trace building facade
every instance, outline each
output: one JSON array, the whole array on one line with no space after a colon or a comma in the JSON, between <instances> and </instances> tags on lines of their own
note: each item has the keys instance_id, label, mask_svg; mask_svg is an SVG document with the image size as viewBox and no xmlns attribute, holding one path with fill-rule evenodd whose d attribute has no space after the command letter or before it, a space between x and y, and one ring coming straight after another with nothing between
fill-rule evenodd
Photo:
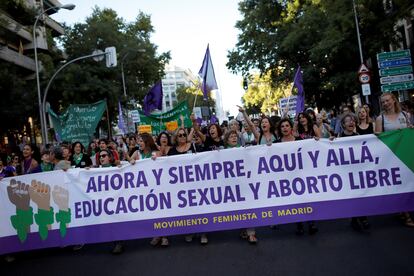
<instances>
[{"instance_id":1,"label":"building facade","mask_svg":"<svg viewBox=\"0 0 414 276\"><path fill-rule=\"evenodd\" d=\"M33 49L34 47L32 30L37 14L43 13L48 8L61 6L60 2L56 0L26 0L24 1L15 1L16 5L4 4L0 7L0 61L9 63L17 67L17 71L28 78L34 78L35 70L35 62L33 57ZM40 18L37 26L37 44L39 53L43 53L57 50L48 45L47 34L50 33L53 38L64 34L64 29L59 23L48 16L56 12L53 8Z\"/></svg>"},{"instance_id":2,"label":"building facade","mask_svg":"<svg viewBox=\"0 0 414 276\"><path fill-rule=\"evenodd\" d=\"M196 76L188 69L184 69L180 67L174 65L168 64L165 68L165 75L162 80L163 94L163 104L162 113L170 110L178 103L177 96L177 89L184 87L194 86L194 83L196 83Z\"/></svg>"}]
</instances>

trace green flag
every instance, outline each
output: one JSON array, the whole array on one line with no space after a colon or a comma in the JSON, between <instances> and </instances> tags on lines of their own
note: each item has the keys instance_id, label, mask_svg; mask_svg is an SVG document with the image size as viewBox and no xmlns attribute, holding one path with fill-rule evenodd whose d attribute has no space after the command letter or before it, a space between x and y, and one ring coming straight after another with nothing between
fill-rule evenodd
<instances>
[{"instance_id":1,"label":"green flag","mask_svg":"<svg viewBox=\"0 0 414 276\"><path fill-rule=\"evenodd\" d=\"M191 113L186 102L185 101L180 103L173 109L165 113L153 114L146 116L143 111L139 110L140 120L140 125L152 125L152 131L155 135L162 131L166 130L167 123L173 122L177 122L178 126L181 127L180 115L184 116L184 127L191 127L192 123L190 117Z\"/></svg>"},{"instance_id":2,"label":"green flag","mask_svg":"<svg viewBox=\"0 0 414 276\"><path fill-rule=\"evenodd\" d=\"M84 104L70 105L66 111L62 115L58 115L49 108L49 113L51 116L52 123L55 130L59 137L59 140L72 142L79 141L86 147L93 138L93 135L98 124L106 108L106 101L102 100L93 104Z\"/></svg>"}]
</instances>

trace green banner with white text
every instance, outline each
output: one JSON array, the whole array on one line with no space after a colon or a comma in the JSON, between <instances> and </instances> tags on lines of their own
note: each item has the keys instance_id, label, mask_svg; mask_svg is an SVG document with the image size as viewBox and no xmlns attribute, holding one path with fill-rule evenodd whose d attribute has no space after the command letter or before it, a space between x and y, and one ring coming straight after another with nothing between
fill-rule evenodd
<instances>
[{"instance_id":1,"label":"green banner with white text","mask_svg":"<svg viewBox=\"0 0 414 276\"><path fill-rule=\"evenodd\" d=\"M106 108L106 101L103 100L92 104L78 104L70 105L65 112L60 115L58 115L49 108L49 112L53 126L57 135L57 141L68 141L72 143L79 140L86 148L89 142L93 139L93 135L98 124Z\"/></svg>"},{"instance_id":2,"label":"green banner with white text","mask_svg":"<svg viewBox=\"0 0 414 276\"><path fill-rule=\"evenodd\" d=\"M151 125L153 134L157 134L167 129L167 125L172 122L177 122L178 126L181 126L180 116L182 115L184 118L184 127L191 127L192 123L190 117L191 112L188 107L187 102L183 102L179 103L176 107L171 110L167 112L155 114L151 114L150 116L146 116L143 111L139 110L140 116L140 125Z\"/></svg>"}]
</instances>

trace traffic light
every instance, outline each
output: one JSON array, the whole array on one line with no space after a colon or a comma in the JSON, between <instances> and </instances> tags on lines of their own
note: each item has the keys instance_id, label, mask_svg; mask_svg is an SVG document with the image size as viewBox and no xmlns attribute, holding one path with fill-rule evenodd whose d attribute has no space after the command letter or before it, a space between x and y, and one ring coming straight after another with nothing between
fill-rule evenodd
<instances>
[{"instance_id":1,"label":"traffic light","mask_svg":"<svg viewBox=\"0 0 414 276\"><path fill-rule=\"evenodd\" d=\"M114 47L107 47L106 49L105 47L106 59L106 67L110 68L111 67L116 67L117 65L117 61L116 48Z\"/></svg>"},{"instance_id":2,"label":"traffic light","mask_svg":"<svg viewBox=\"0 0 414 276\"><path fill-rule=\"evenodd\" d=\"M248 82L247 77L244 77L243 80L243 88L244 90L248 90Z\"/></svg>"}]
</instances>

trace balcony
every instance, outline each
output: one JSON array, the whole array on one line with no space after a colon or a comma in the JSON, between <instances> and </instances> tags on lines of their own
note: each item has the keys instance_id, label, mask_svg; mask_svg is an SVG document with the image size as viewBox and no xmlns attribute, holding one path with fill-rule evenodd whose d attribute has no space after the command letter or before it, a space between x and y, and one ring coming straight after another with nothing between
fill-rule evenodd
<instances>
[{"instance_id":1,"label":"balcony","mask_svg":"<svg viewBox=\"0 0 414 276\"><path fill-rule=\"evenodd\" d=\"M32 35L28 29L28 28L22 25L13 19L8 15L4 13L0 13L0 21L4 21L9 23L5 26L2 26L6 29L12 33L17 35L25 40L24 42L32 42Z\"/></svg>"},{"instance_id":2,"label":"balcony","mask_svg":"<svg viewBox=\"0 0 414 276\"><path fill-rule=\"evenodd\" d=\"M2 59L9 62L14 64L20 67L22 67L30 71L35 72L35 61L32 59L19 53L9 49L7 46L0 46L0 59Z\"/></svg>"}]
</instances>

